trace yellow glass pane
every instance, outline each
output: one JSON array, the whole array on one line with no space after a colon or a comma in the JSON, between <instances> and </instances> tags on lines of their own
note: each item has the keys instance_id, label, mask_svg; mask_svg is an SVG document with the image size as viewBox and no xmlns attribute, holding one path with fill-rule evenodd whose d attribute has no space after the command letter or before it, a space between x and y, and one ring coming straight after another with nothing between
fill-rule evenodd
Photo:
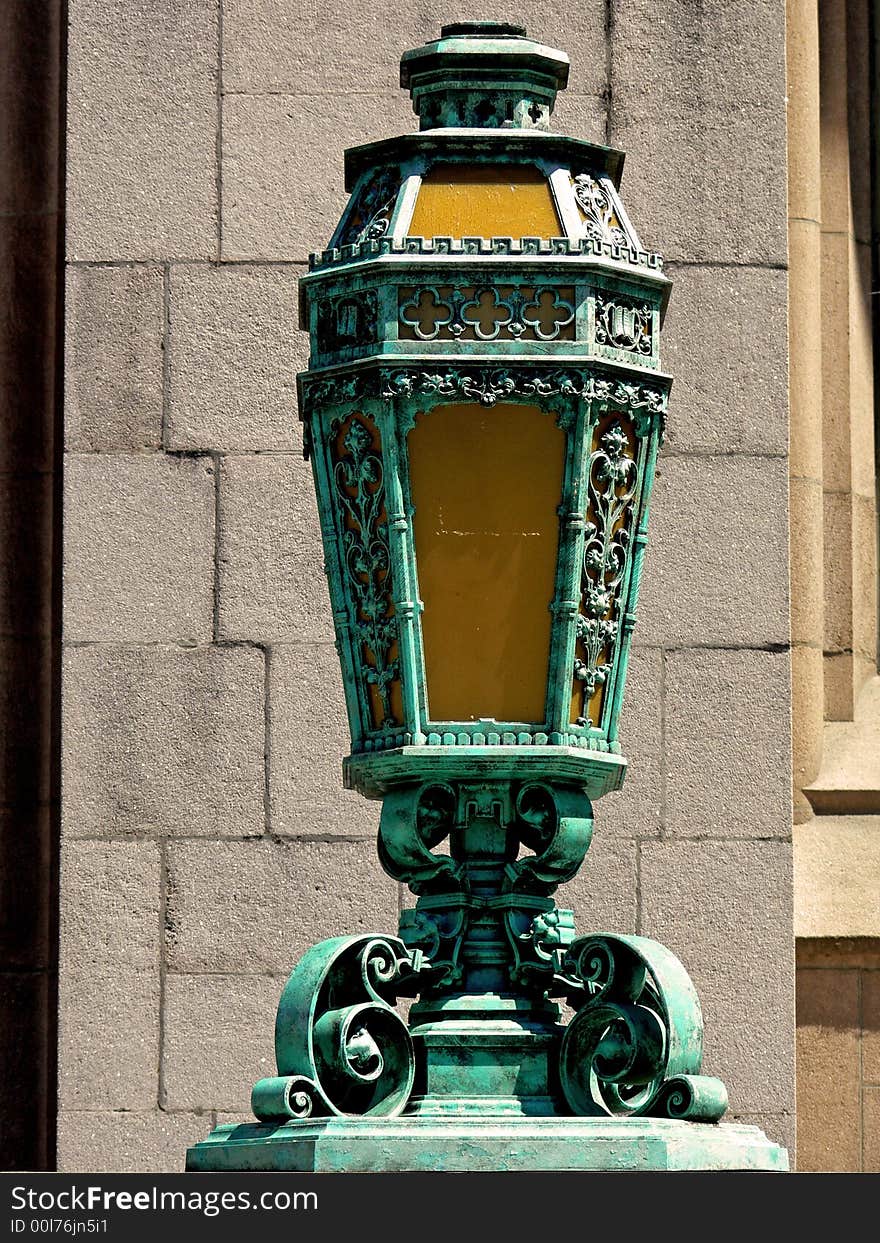
<instances>
[{"instance_id":1,"label":"yellow glass pane","mask_svg":"<svg viewBox=\"0 0 880 1243\"><path fill-rule=\"evenodd\" d=\"M410 236L493 237L564 237L547 178L534 166L489 167L481 165L447 164L435 166L423 179L408 232Z\"/></svg>"},{"instance_id":2,"label":"yellow glass pane","mask_svg":"<svg viewBox=\"0 0 880 1243\"><path fill-rule=\"evenodd\" d=\"M551 629L551 606L558 542L558 509L562 494L565 437L551 416L530 405L502 404L488 409L475 404L454 404L420 415L408 439L419 589L424 608L422 623L430 720L471 721L483 718L539 724L544 721Z\"/></svg>"}]
</instances>

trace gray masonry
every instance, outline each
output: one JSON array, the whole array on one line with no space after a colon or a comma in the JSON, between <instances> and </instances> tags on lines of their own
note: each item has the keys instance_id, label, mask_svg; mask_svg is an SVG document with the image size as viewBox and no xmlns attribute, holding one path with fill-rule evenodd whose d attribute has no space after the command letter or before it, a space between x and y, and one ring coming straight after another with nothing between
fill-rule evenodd
<instances>
[{"instance_id":1,"label":"gray masonry","mask_svg":"<svg viewBox=\"0 0 880 1243\"><path fill-rule=\"evenodd\" d=\"M220 1121L246 1116L251 1082L271 1071L274 1010L285 975L308 943L334 933L394 929L404 894L379 870L374 847L377 808L340 787L346 733L309 469L301 457L294 382L307 348L296 328L297 280L311 251L325 244L343 205L343 147L414 127L407 98L396 88L399 53L436 35L440 23L474 16L465 4L306 5L286 0L70 0L68 149L59 1164L62 1170L181 1170L186 1147ZM663 342L676 383L652 513L652 538L621 736L632 767L624 791L598 804L596 837L581 876L559 892L583 931L605 929L656 936L683 958L700 992L706 1025L706 1070L728 1082L733 1116L760 1123L773 1139L794 1145L787 464L784 4L779 0L682 6L677 0L589 0L577 6L520 4L515 15L532 35L570 52L573 78L556 114L561 130L625 148L624 200L645 242L664 253L675 284ZM480 18L510 18L509 7L483 3Z\"/></svg>"}]
</instances>

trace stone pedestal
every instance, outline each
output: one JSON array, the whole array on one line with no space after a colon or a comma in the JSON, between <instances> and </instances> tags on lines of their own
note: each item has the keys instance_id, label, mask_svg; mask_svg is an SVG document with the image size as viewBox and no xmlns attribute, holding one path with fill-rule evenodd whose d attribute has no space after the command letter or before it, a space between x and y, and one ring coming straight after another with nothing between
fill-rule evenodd
<instances>
[{"instance_id":1,"label":"stone pedestal","mask_svg":"<svg viewBox=\"0 0 880 1243\"><path fill-rule=\"evenodd\" d=\"M425 1114L387 1119L331 1119L319 1121L291 1121L283 1125L222 1125L187 1152L188 1171L273 1170L307 1172L453 1172L739 1170L783 1172L789 1170L787 1151L770 1141L757 1127L734 1124L706 1124L659 1118L519 1118L508 1115L440 1117Z\"/></svg>"}]
</instances>

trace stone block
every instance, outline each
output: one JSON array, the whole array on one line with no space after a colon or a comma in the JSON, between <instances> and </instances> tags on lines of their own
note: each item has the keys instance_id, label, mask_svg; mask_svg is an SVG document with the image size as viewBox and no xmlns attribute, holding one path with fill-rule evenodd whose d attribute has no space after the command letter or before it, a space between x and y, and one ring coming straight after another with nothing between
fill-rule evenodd
<instances>
[{"instance_id":1,"label":"stone block","mask_svg":"<svg viewBox=\"0 0 880 1243\"><path fill-rule=\"evenodd\" d=\"M791 810L790 670L788 652L697 650L669 651L666 656L666 831L673 836L721 836L790 837Z\"/></svg>"},{"instance_id":2,"label":"stone block","mask_svg":"<svg viewBox=\"0 0 880 1243\"><path fill-rule=\"evenodd\" d=\"M180 972L289 973L304 952L322 938L363 933L397 934L397 885L379 868L375 842L262 841L244 842L181 842L170 846L166 930L168 969Z\"/></svg>"},{"instance_id":3,"label":"stone block","mask_svg":"<svg viewBox=\"0 0 880 1243\"><path fill-rule=\"evenodd\" d=\"M704 1021L704 1073L720 1076L726 1083L733 1113L790 1113L794 1111L792 880L789 844L782 842L644 842L640 846L641 933L662 943L680 958L698 990Z\"/></svg>"},{"instance_id":4,"label":"stone block","mask_svg":"<svg viewBox=\"0 0 880 1243\"><path fill-rule=\"evenodd\" d=\"M824 497L824 599L825 648L828 653L851 653L853 649L853 577L854 561L853 536L853 510L854 498L851 493L825 492Z\"/></svg>"},{"instance_id":5,"label":"stone block","mask_svg":"<svg viewBox=\"0 0 880 1243\"><path fill-rule=\"evenodd\" d=\"M558 95L551 122L551 129L577 138L604 145L605 141L607 111L603 84L596 86L595 93L583 94L573 93L570 89L562 92ZM574 48L569 48L570 53L574 53ZM598 49L599 44L595 43L594 48ZM575 64L571 72L575 74ZM575 13L579 10L568 10ZM585 72L589 73L589 65ZM551 44L556 45L551 38Z\"/></svg>"},{"instance_id":6,"label":"stone block","mask_svg":"<svg viewBox=\"0 0 880 1243\"><path fill-rule=\"evenodd\" d=\"M849 229L851 217L849 174L850 152L846 134L851 91L855 84L849 81L847 58L847 9L851 7L845 1L824 4L819 12L820 79L821 121L824 131L821 156L822 166L822 220L825 228L843 234Z\"/></svg>"},{"instance_id":7,"label":"stone block","mask_svg":"<svg viewBox=\"0 0 880 1243\"><path fill-rule=\"evenodd\" d=\"M296 374L308 364L308 337L298 330L297 280L301 270L290 267L251 266L215 267L189 265L172 267L170 277L169 344L169 403L166 444L173 449L214 449L234 451L297 450L302 446L296 406Z\"/></svg>"},{"instance_id":8,"label":"stone block","mask_svg":"<svg viewBox=\"0 0 880 1243\"><path fill-rule=\"evenodd\" d=\"M868 662L874 661L877 647L877 514L874 500L854 495L852 513L853 576L852 611L853 652ZM859 685L855 685L854 690L858 694Z\"/></svg>"},{"instance_id":9,"label":"stone block","mask_svg":"<svg viewBox=\"0 0 880 1243\"><path fill-rule=\"evenodd\" d=\"M167 0L159 21L152 5L133 5L127 0L70 0L68 29L67 244L70 258L81 260L214 257L216 250L216 175L218 7L214 0Z\"/></svg>"},{"instance_id":10,"label":"stone block","mask_svg":"<svg viewBox=\"0 0 880 1243\"><path fill-rule=\"evenodd\" d=\"M213 629L214 531L214 463L208 458L177 459L160 455L69 455L65 471L65 629L67 641L127 642L210 641Z\"/></svg>"},{"instance_id":11,"label":"stone block","mask_svg":"<svg viewBox=\"0 0 880 1243\"><path fill-rule=\"evenodd\" d=\"M153 1173L183 1173L186 1149L204 1137L211 1128L211 1115L202 1113L172 1113L156 1110L141 1112L82 1112L61 1110L58 1120L58 1171L63 1174L84 1173L148 1174Z\"/></svg>"},{"instance_id":12,"label":"stone block","mask_svg":"<svg viewBox=\"0 0 880 1243\"><path fill-rule=\"evenodd\" d=\"M615 4L612 38L612 95L610 143L627 151L627 170L623 186L625 202L644 244L660 250L667 258L784 265L787 260L786 223L785 9L774 0L761 0L750 7L748 23L734 6L706 6L697 13L675 1L622 0Z\"/></svg>"},{"instance_id":13,"label":"stone block","mask_svg":"<svg viewBox=\"0 0 880 1243\"><path fill-rule=\"evenodd\" d=\"M343 788L341 764L350 747L338 656L330 645L293 644L274 647L271 652L269 679L270 723L269 727L270 819L272 831L279 834L336 832L348 835L373 835L378 827L379 805Z\"/></svg>"},{"instance_id":14,"label":"stone block","mask_svg":"<svg viewBox=\"0 0 880 1243\"><path fill-rule=\"evenodd\" d=\"M862 1005L861 1035L862 1041L862 1070L864 1082L880 1087L880 970L866 970L861 973Z\"/></svg>"},{"instance_id":15,"label":"stone block","mask_svg":"<svg viewBox=\"0 0 880 1243\"><path fill-rule=\"evenodd\" d=\"M173 1110L217 1109L238 1112L249 1111L250 1090L257 1079L275 1074L274 1029L276 1010L286 977L259 976L171 975L166 980L163 1073L166 1097L165 1106Z\"/></svg>"},{"instance_id":16,"label":"stone block","mask_svg":"<svg viewBox=\"0 0 880 1243\"><path fill-rule=\"evenodd\" d=\"M52 715L52 661L51 640L2 638L0 642L0 719L5 727L0 732L0 802L30 811L35 805L47 803L50 797L50 735Z\"/></svg>"},{"instance_id":17,"label":"stone block","mask_svg":"<svg viewBox=\"0 0 880 1243\"><path fill-rule=\"evenodd\" d=\"M850 239L847 232L828 232L825 221L821 239L821 309L822 383L821 387L823 432L822 441L823 484L827 491L845 493L851 488L853 465L850 435L850 421L853 410L851 347L857 343L851 337L851 315L853 307L850 266ZM848 205L848 194L844 201Z\"/></svg>"},{"instance_id":18,"label":"stone block","mask_svg":"<svg viewBox=\"0 0 880 1243\"><path fill-rule=\"evenodd\" d=\"M247 639L271 642L333 642L334 637L317 509L309 464L296 455L261 455L225 458L222 465L220 490L219 601L218 614L221 639Z\"/></svg>"},{"instance_id":19,"label":"stone block","mask_svg":"<svg viewBox=\"0 0 880 1243\"><path fill-rule=\"evenodd\" d=\"M132 450L160 447L162 439L164 313L164 272L155 264L118 267L68 267L66 287L65 442L67 449L87 451Z\"/></svg>"},{"instance_id":20,"label":"stone block","mask_svg":"<svg viewBox=\"0 0 880 1243\"><path fill-rule=\"evenodd\" d=\"M741 456L661 458L651 508L649 536L636 636L641 645L758 646L789 643L788 574L788 468L784 459Z\"/></svg>"},{"instance_id":21,"label":"stone block","mask_svg":"<svg viewBox=\"0 0 880 1243\"><path fill-rule=\"evenodd\" d=\"M42 806L0 808L0 941L5 968L32 971L50 966L50 910L46 896L50 889L52 833L49 808Z\"/></svg>"},{"instance_id":22,"label":"stone block","mask_svg":"<svg viewBox=\"0 0 880 1243\"><path fill-rule=\"evenodd\" d=\"M262 833L264 826L264 656L257 648L192 649L153 647L148 649L90 648L68 649L64 661L63 831L70 836L145 834L236 836Z\"/></svg>"},{"instance_id":23,"label":"stone block","mask_svg":"<svg viewBox=\"0 0 880 1243\"><path fill-rule=\"evenodd\" d=\"M69 841L65 842L62 853L60 927L60 951L63 970L84 972L128 967L136 971L147 971L157 968L160 954L160 920L161 896L159 847L153 842Z\"/></svg>"},{"instance_id":24,"label":"stone block","mask_svg":"<svg viewBox=\"0 0 880 1243\"><path fill-rule=\"evenodd\" d=\"M455 0L444 7L441 16L412 1L383 11L379 21L373 11L354 11L341 0L331 0L317 8L300 0L225 0L223 30L225 89L246 92L316 92L337 90L355 92L393 88L397 85L399 60L403 51L438 38L441 24L474 19L474 9L464 0ZM598 92L604 79L604 11L600 0L591 0L574 8L554 0L543 6L531 3L517 6L515 20L526 26L529 37L566 50L572 59L570 92ZM488 0L480 6L480 20L511 21L511 8L502 0Z\"/></svg>"},{"instance_id":25,"label":"stone block","mask_svg":"<svg viewBox=\"0 0 880 1243\"><path fill-rule=\"evenodd\" d=\"M558 888L555 898L557 906L573 909L577 934L583 936L598 932L633 933L636 926L636 845L634 841L616 840L602 832L599 824L585 860L576 878Z\"/></svg>"},{"instance_id":26,"label":"stone block","mask_svg":"<svg viewBox=\"0 0 880 1243\"><path fill-rule=\"evenodd\" d=\"M823 451L822 400L822 316L821 231L816 220L789 219L788 318L790 363L790 416L792 432L790 439L790 470L792 478L804 478L821 484Z\"/></svg>"},{"instance_id":27,"label":"stone block","mask_svg":"<svg viewBox=\"0 0 880 1243\"><path fill-rule=\"evenodd\" d=\"M343 149L412 129L409 100L400 92L358 94L355 108L349 94L226 96L223 108L223 259L305 260L309 253L327 246L347 200L343 172Z\"/></svg>"},{"instance_id":28,"label":"stone block","mask_svg":"<svg viewBox=\"0 0 880 1243\"><path fill-rule=\"evenodd\" d=\"M823 662L824 684L824 714L827 722L851 722L855 711L854 685L858 677L852 652L825 653Z\"/></svg>"},{"instance_id":29,"label":"stone block","mask_svg":"<svg viewBox=\"0 0 880 1243\"><path fill-rule=\"evenodd\" d=\"M792 478L790 482L791 568L792 597L791 602L792 643L810 643L821 649L823 643L825 606L824 594L823 515L824 504L821 481L812 479Z\"/></svg>"},{"instance_id":30,"label":"stone block","mask_svg":"<svg viewBox=\"0 0 880 1243\"><path fill-rule=\"evenodd\" d=\"M790 153L788 168L790 217L801 222L809 220L816 222L821 218L821 206L819 46L818 13L811 5L796 4L788 8L786 34L788 101L788 122Z\"/></svg>"},{"instance_id":31,"label":"stone block","mask_svg":"<svg viewBox=\"0 0 880 1243\"><path fill-rule=\"evenodd\" d=\"M52 477L48 474L3 475L0 490L0 637L40 637L48 638L51 629L52 559Z\"/></svg>"},{"instance_id":32,"label":"stone block","mask_svg":"<svg viewBox=\"0 0 880 1243\"><path fill-rule=\"evenodd\" d=\"M633 647L630 654L620 727L620 742L628 764L623 790L602 799L595 807L596 834L612 833L619 836L634 838L659 835L663 795L662 786L662 652L658 649Z\"/></svg>"},{"instance_id":33,"label":"stone block","mask_svg":"<svg viewBox=\"0 0 880 1243\"><path fill-rule=\"evenodd\" d=\"M822 760L824 723L823 655L820 647L794 646L791 653L792 701L792 758L794 785L794 824L801 824L812 818L812 807L802 788L816 781Z\"/></svg>"},{"instance_id":34,"label":"stone block","mask_svg":"<svg viewBox=\"0 0 880 1243\"><path fill-rule=\"evenodd\" d=\"M50 1015L50 981L47 973L0 972L0 1115L4 1120L0 1132L0 1166L4 1171L46 1168L50 1093L55 1050L49 1036L53 1025Z\"/></svg>"},{"instance_id":35,"label":"stone block","mask_svg":"<svg viewBox=\"0 0 880 1243\"><path fill-rule=\"evenodd\" d=\"M880 1088L871 1086L864 1089L863 1102L863 1160L862 1173L880 1173Z\"/></svg>"},{"instance_id":36,"label":"stone block","mask_svg":"<svg viewBox=\"0 0 880 1243\"><path fill-rule=\"evenodd\" d=\"M671 265L668 273L674 283L660 344L663 367L674 376L666 449L667 453L695 452L710 453L737 452L786 455L788 448L788 386L786 328L786 272L742 267L721 268Z\"/></svg>"},{"instance_id":37,"label":"stone block","mask_svg":"<svg viewBox=\"0 0 880 1243\"><path fill-rule=\"evenodd\" d=\"M795 933L797 937L822 938L880 938L880 816L823 815L797 826L794 831Z\"/></svg>"},{"instance_id":38,"label":"stone block","mask_svg":"<svg viewBox=\"0 0 880 1243\"><path fill-rule=\"evenodd\" d=\"M858 973L854 971L800 968L797 973L797 1084L799 1129L798 1166L799 1171L857 1171L861 1168L859 1104L860 1096L858 1009Z\"/></svg>"},{"instance_id":39,"label":"stone block","mask_svg":"<svg viewBox=\"0 0 880 1243\"><path fill-rule=\"evenodd\" d=\"M145 1110L156 1106L158 1089L160 994L158 963L153 971L132 970L113 965L102 966L86 964L62 971L59 986L58 1063L58 1097L60 1109Z\"/></svg>"}]
</instances>

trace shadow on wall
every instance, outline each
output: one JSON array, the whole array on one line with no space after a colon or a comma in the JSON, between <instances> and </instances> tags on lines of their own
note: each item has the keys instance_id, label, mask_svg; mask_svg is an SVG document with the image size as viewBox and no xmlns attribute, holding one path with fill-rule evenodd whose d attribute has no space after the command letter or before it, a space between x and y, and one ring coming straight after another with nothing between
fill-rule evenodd
<instances>
[{"instance_id":1,"label":"shadow on wall","mask_svg":"<svg viewBox=\"0 0 880 1243\"><path fill-rule=\"evenodd\" d=\"M40 1169L54 1166L57 855L55 762L57 582L52 550L60 548L56 527L56 429L59 425L59 245L63 224L59 207L63 154L59 148L63 102L62 0L5 0L0 7L0 1118L0 1169Z\"/></svg>"}]
</instances>

